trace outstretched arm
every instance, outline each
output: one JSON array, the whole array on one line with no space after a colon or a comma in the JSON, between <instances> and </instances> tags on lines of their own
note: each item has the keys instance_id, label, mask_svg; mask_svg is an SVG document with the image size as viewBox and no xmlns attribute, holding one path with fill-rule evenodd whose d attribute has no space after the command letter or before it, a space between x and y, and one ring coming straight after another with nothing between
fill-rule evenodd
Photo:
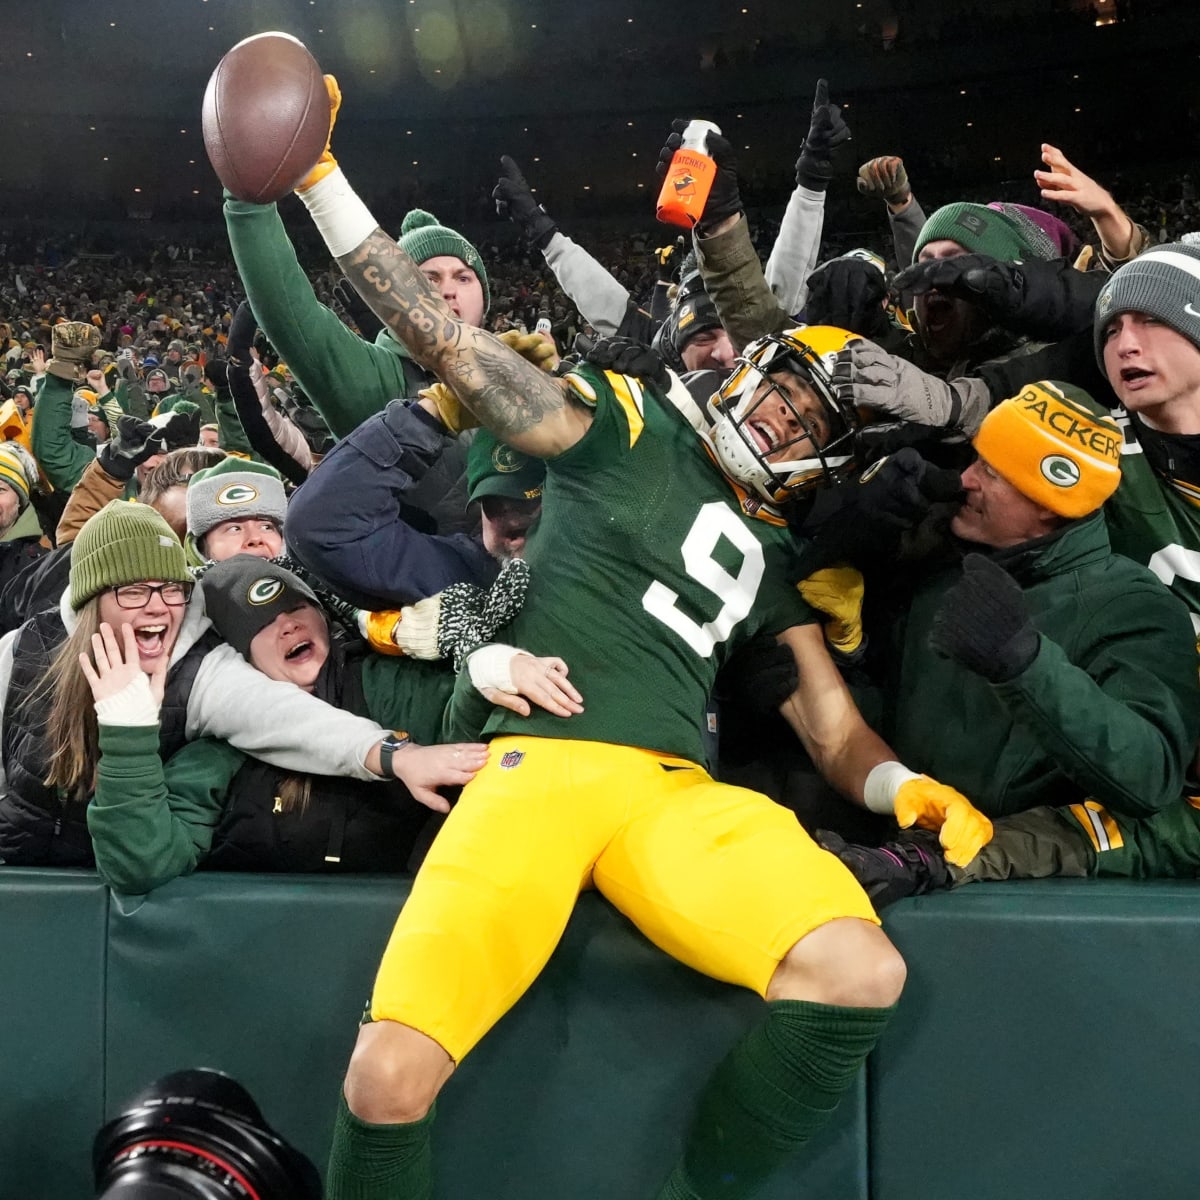
<instances>
[{"instance_id":1,"label":"outstretched arm","mask_svg":"<svg viewBox=\"0 0 1200 1200\"><path fill-rule=\"evenodd\" d=\"M530 364L491 335L462 321L434 291L414 261L381 229L349 185L339 167L301 194L330 250L359 294L422 366L438 375L496 436L525 453L551 458L578 442L591 423L591 410L572 398L571 386Z\"/></svg>"}]
</instances>

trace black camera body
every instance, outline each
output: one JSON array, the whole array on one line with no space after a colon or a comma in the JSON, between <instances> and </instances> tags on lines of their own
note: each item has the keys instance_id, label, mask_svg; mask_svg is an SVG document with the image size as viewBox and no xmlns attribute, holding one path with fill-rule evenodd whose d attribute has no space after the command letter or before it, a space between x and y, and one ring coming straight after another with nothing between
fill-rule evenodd
<instances>
[{"instance_id":1,"label":"black camera body","mask_svg":"<svg viewBox=\"0 0 1200 1200\"><path fill-rule=\"evenodd\" d=\"M270 1129L250 1094L230 1076L205 1068L177 1072L159 1079L135 1099L129 1109L99 1130L93 1146L93 1167L99 1200L321 1200L321 1181L314 1164Z\"/></svg>"}]
</instances>

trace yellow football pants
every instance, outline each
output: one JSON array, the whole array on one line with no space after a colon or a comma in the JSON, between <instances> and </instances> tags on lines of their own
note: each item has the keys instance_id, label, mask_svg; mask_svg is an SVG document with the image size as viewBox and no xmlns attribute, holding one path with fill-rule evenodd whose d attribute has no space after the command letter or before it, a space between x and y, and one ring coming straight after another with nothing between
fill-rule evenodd
<instances>
[{"instance_id":1,"label":"yellow football pants","mask_svg":"<svg viewBox=\"0 0 1200 1200\"><path fill-rule=\"evenodd\" d=\"M427 1034L459 1062L521 995L544 967L564 931L579 891L592 884L662 950L698 971L764 994L778 963L801 937L834 918L852 917L879 923L867 896L840 861L817 846L790 812L759 793L719 783L693 763L634 748L594 742L508 737L492 741L489 761L465 789L435 841L397 921L379 969L370 1006L371 1020L395 1020Z\"/></svg>"}]
</instances>

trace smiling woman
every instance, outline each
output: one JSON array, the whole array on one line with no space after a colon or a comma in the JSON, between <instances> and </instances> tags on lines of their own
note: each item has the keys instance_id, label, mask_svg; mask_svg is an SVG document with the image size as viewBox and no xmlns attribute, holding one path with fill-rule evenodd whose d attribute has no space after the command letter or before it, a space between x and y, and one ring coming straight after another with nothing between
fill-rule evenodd
<instances>
[{"instance_id":1,"label":"smiling woman","mask_svg":"<svg viewBox=\"0 0 1200 1200\"><path fill-rule=\"evenodd\" d=\"M57 610L42 611L0 644L0 719L3 765L0 775L0 856L11 865L97 865L106 881L125 891L145 891L196 866L211 846L231 781L254 753L253 771L332 776L399 812L398 799L424 821L428 808L444 807L437 786L467 782L482 759L480 747L425 747L395 758L393 771L383 761L387 730L368 718L364 704L331 705L287 682L256 670L211 628L202 593L193 583L180 540L151 506L117 500L87 520L70 549L70 583ZM319 694L318 631L298 641L293 631L284 654L290 672L309 672L310 691ZM433 738L442 707L434 702L415 726ZM385 847L401 867L407 854L399 833ZM256 600L277 598L280 588L255 591ZM264 560L250 558L261 575ZM406 785L380 782L380 774Z\"/></svg>"}]
</instances>

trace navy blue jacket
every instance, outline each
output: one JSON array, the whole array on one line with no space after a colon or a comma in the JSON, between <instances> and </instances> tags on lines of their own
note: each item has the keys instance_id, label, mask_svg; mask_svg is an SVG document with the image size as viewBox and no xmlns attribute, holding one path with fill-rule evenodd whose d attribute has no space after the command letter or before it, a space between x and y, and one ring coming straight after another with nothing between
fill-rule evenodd
<instances>
[{"instance_id":1,"label":"navy blue jacket","mask_svg":"<svg viewBox=\"0 0 1200 1200\"><path fill-rule=\"evenodd\" d=\"M381 412L367 419L334 447L290 500L285 536L293 556L339 595L364 609L394 609L434 594L459 581L487 587L497 576L498 566L477 538L464 533L437 534L437 524L423 500L437 492L437 476L445 476L445 491L461 485L464 447L448 440L439 423L415 404L395 399Z\"/></svg>"}]
</instances>

